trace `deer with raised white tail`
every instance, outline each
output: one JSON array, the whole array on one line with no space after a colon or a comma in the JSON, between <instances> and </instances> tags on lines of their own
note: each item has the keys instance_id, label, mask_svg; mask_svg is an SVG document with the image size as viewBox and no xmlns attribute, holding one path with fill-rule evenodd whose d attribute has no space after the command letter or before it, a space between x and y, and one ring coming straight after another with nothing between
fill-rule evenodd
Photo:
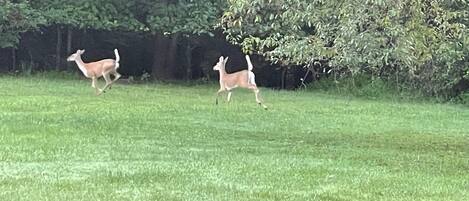
<instances>
[{"instance_id":1,"label":"deer with raised white tail","mask_svg":"<svg viewBox=\"0 0 469 201\"><path fill-rule=\"evenodd\" d=\"M75 61L79 68L81 70L85 77L92 79L92 86L96 91L96 95L99 95L104 92L108 87L111 88L112 84L122 76L116 71L119 67L120 56L117 49L114 49L116 59L104 59L99 61L88 63L84 63L81 56L86 50L77 50L77 52L71 55L67 59L67 61ZM97 81L101 76L105 79L106 83L102 90L97 85ZM111 80L110 74L114 75L114 80Z\"/></svg>"},{"instance_id":2,"label":"deer with raised white tail","mask_svg":"<svg viewBox=\"0 0 469 201\"><path fill-rule=\"evenodd\" d=\"M217 93L216 100L216 104L218 104L218 98L221 92L228 92L227 98L227 102L230 102L232 93L232 90L238 87L244 88L252 90L255 94L256 102L265 109L268 109L262 102L259 96L259 90L255 82L255 76L253 72L253 66L249 56L246 54L246 60L248 65L248 69L240 71L233 73L227 73L225 69L226 64L228 60L228 57L224 58L223 56L220 57L218 63L212 69L219 72L219 80L220 88Z\"/></svg>"}]
</instances>

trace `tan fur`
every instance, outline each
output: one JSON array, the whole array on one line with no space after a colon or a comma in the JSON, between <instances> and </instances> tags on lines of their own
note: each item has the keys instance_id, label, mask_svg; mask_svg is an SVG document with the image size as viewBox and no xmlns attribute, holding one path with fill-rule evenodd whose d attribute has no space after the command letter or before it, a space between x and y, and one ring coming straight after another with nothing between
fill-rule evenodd
<instances>
[{"instance_id":1,"label":"tan fur","mask_svg":"<svg viewBox=\"0 0 469 201\"><path fill-rule=\"evenodd\" d=\"M250 60L249 56L246 55L246 59L248 64L248 70L244 70L233 73L228 74L225 69L226 64L228 60L228 56L225 60L222 55L222 57L220 57L219 62L215 65L213 69L219 71L219 77L220 88L217 93L216 104L218 104L218 98L221 92L228 92L227 101L230 102L233 89L239 87L248 89L252 90L255 94L256 100L257 103L267 109L267 108L262 102L259 97L259 90L254 80L254 73L250 70L252 70L252 64Z\"/></svg>"},{"instance_id":2,"label":"tan fur","mask_svg":"<svg viewBox=\"0 0 469 201\"><path fill-rule=\"evenodd\" d=\"M105 59L99 61L88 63L84 63L85 67L87 70L87 77L89 78L94 77L98 77L98 78L106 74L113 72L115 69L115 60L111 59Z\"/></svg>"},{"instance_id":3,"label":"tan fur","mask_svg":"<svg viewBox=\"0 0 469 201\"><path fill-rule=\"evenodd\" d=\"M220 87L223 88L228 89L226 90L237 88L235 87L247 88L252 87L256 87L255 84L251 84L246 81L249 80L249 76L248 75L249 71L245 70L241 70L243 71L235 72L235 73L220 75L224 78L220 80Z\"/></svg>"},{"instance_id":4,"label":"tan fur","mask_svg":"<svg viewBox=\"0 0 469 201\"><path fill-rule=\"evenodd\" d=\"M88 63L84 63L81 56L85 51L83 50L79 50L75 53L68 57L67 61L75 61L80 69L83 73L85 77L92 79L92 86L96 91L96 95L99 95L107 89L108 87L111 88L112 84L122 76L117 72L117 68L119 67L119 63L120 57L116 48L115 52L116 60L112 59L106 59L94 62ZM97 85L97 81L99 77L104 77L106 83L103 89L99 89ZM115 77L114 80L111 80L110 76L112 73Z\"/></svg>"}]
</instances>

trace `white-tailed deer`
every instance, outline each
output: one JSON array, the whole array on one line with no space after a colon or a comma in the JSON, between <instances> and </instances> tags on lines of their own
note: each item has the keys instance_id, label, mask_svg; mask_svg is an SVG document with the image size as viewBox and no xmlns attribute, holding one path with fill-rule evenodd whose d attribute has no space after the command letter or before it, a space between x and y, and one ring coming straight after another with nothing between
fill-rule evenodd
<instances>
[{"instance_id":1,"label":"white-tailed deer","mask_svg":"<svg viewBox=\"0 0 469 201\"><path fill-rule=\"evenodd\" d=\"M83 73L85 77L92 79L92 86L96 91L96 95L99 95L106 90L107 87L111 88L112 84L122 76L116 71L119 67L120 56L117 49L114 49L116 59L104 59L99 61L88 63L84 63L81 56L86 50L77 50L77 52L71 55L67 59L67 61L75 61L79 68ZM97 81L101 76L105 79L106 83L103 89L99 89L97 85ZM111 80L110 74L114 74L114 80Z\"/></svg>"},{"instance_id":2,"label":"white-tailed deer","mask_svg":"<svg viewBox=\"0 0 469 201\"><path fill-rule=\"evenodd\" d=\"M255 94L256 102L265 109L268 109L262 102L259 96L259 90L255 82L255 76L253 72L252 73L253 66L249 56L246 54L246 60L248 65L248 69L228 74L225 69L226 64L228 60L228 57L224 58L223 56L220 57L218 62L213 68L213 70L218 71L220 76L219 80L220 88L217 93L216 100L216 104L218 104L218 98L221 92L228 92L227 101L230 102L231 97L233 89L239 87L248 89L252 90Z\"/></svg>"}]
</instances>

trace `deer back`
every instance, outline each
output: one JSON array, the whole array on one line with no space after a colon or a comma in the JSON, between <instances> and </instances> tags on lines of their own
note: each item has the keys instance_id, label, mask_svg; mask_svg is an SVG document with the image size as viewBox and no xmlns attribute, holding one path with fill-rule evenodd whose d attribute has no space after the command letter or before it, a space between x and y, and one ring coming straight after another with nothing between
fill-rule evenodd
<instances>
[{"instance_id":1,"label":"deer back","mask_svg":"<svg viewBox=\"0 0 469 201\"><path fill-rule=\"evenodd\" d=\"M94 76L98 77L104 75L102 74L107 73L115 70L116 63L115 60L111 59L106 59L98 61L84 64L86 67L90 76Z\"/></svg>"}]
</instances>

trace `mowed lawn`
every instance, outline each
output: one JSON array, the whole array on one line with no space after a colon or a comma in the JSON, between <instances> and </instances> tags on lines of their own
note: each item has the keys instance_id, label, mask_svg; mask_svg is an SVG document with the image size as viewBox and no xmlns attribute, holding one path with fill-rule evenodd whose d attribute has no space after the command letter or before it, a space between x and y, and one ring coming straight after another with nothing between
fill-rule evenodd
<instances>
[{"instance_id":1,"label":"mowed lawn","mask_svg":"<svg viewBox=\"0 0 469 201\"><path fill-rule=\"evenodd\" d=\"M38 77L18 78L2 76L0 80L0 200L237 200L371 200L446 200L469 200L469 110L468 106L424 103L403 103L392 101L373 101L308 92L278 91L261 89L261 94L270 110L264 110L255 104L254 95L248 91L235 90L232 103L214 106L217 85L188 86L169 84L114 85L113 89L99 97L95 96L90 82L86 80L47 79Z\"/></svg>"}]
</instances>

